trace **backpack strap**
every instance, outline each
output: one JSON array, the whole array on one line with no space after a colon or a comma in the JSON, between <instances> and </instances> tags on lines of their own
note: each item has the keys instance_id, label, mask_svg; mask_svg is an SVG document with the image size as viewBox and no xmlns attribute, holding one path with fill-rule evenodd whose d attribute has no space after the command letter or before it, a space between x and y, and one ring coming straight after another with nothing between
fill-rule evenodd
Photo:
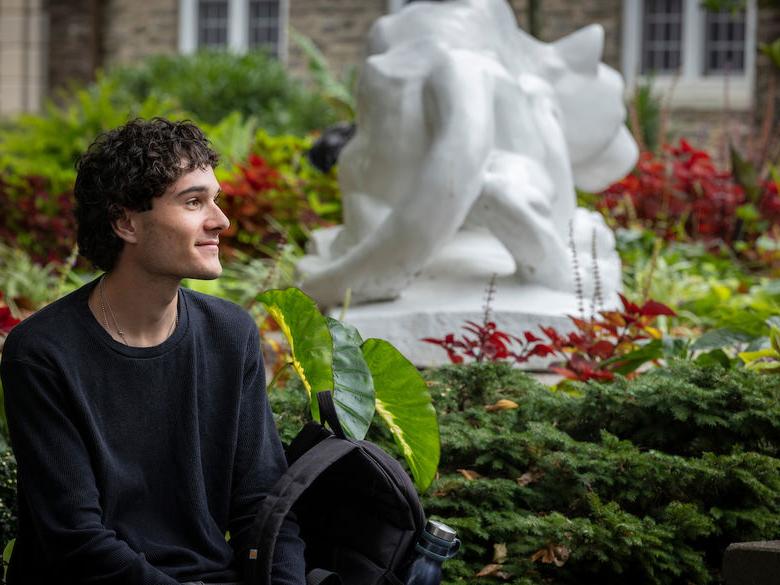
<instances>
[{"instance_id":1,"label":"backpack strap","mask_svg":"<svg viewBox=\"0 0 780 585\"><path fill-rule=\"evenodd\" d=\"M256 548L248 549L245 566L245 580L248 585L265 585L270 583L270 579L275 541L284 520L294 504L312 483L330 466L355 450L360 449L359 445L350 440L341 440L332 435L303 455L282 475L262 502L256 514L254 525Z\"/></svg>"},{"instance_id":2,"label":"backpack strap","mask_svg":"<svg viewBox=\"0 0 780 585\"><path fill-rule=\"evenodd\" d=\"M315 568L308 572L306 577L307 585L342 585L342 581L340 577L337 573L319 568Z\"/></svg>"},{"instance_id":3,"label":"backpack strap","mask_svg":"<svg viewBox=\"0 0 780 585\"><path fill-rule=\"evenodd\" d=\"M339 421L333 398L333 393L329 390L317 392L317 398L321 420L323 424L326 422L336 436L342 439L347 439L346 435Z\"/></svg>"}]
</instances>

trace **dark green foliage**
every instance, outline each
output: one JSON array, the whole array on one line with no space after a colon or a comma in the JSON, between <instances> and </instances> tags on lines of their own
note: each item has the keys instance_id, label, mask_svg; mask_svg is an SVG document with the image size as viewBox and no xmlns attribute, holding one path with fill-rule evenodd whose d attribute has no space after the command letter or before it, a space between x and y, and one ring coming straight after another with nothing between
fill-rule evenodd
<instances>
[{"instance_id":1,"label":"dark green foliage","mask_svg":"<svg viewBox=\"0 0 780 585\"><path fill-rule=\"evenodd\" d=\"M632 381L603 386L593 383L582 387L581 398L553 392L498 364L447 368L431 373L431 386L440 416L443 459L439 479L424 497L426 511L457 527L465 546L461 558L447 566L448 582L476 581L474 574L493 561L495 544L506 545L506 557L499 569L510 583L621 583L644 584L708 583L716 580L723 550L730 542L775 537L780 531L780 461L773 458L773 417L777 390L763 378L744 371L725 372L682 363ZM488 412L484 407L504 398L518 403L519 409ZM468 479L462 470L478 474L477 479Z\"/></svg>"},{"instance_id":2,"label":"dark green foliage","mask_svg":"<svg viewBox=\"0 0 780 585\"><path fill-rule=\"evenodd\" d=\"M0 547L4 548L7 543L12 539L16 537L17 527L16 482L16 462L11 450L6 450L0 454Z\"/></svg>"},{"instance_id":3,"label":"dark green foliage","mask_svg":"<svg viewBox=\"0 0 780 585\"><path fill-rule=\"evenodd\" d=\"M297 81L290 78L281 63L262 52L252 52L241 56L223 51L206 51L187 56L175 56L161 55L150 57L140 64L110 72L108 77L118 83L119 91L124 91L140 102L151 96L174 100L182 109L193 114L200 121L216 124L234 111L256 118L260 127L274 134L282 133L301 134L322 128L337 121L337 115L324 100Z\"/></svg>"},{"instance_id":4,"label":"dark green foliage","mask_svg":"<svg viewBox=\"0 0 780 585\"><path fill-rule=\"evenodd\" d=\"M442 442L441 474L423 498L426 511L456 528L465 546L459 556L445 564L445 583L506 582L516 585L645 584L700 584L717 582L723 551L730 542L774 538L780 533L780 460L775 459L778 432L777 387L770 379L742 370L729 371L683 363L610 385L581 384L579 397L552 391L506 365L486 363L442 368L426 373L439 417ZM292 437L306 416L302 390L288 389L271 395L285 437ZM373 425L369 437L393 452L392 440ZM516 402L517 409L485 409L502 399ZM474 578L484 566L491 577Z\"/></svg>"},{"instance_id":5,"label":"dark green foliage","mask_svg":"<svg viewBox=\"0 0 780 585\"><path fill-rule=\"evenodd\" d=\"M560 427L579 440L596 440L603 429L633 442L640 448L661 450L668 453L697 456L707 451L724 454L730 453L736 448L776 456L780 447L780 384L771 376L756 376L743 369L724 370L718 367L697 368L684 361L664 368L651 371L634 381L621 380L611 386L593 384L588 387L582 401L564 417Z\"/></svg>"}]
</instances>

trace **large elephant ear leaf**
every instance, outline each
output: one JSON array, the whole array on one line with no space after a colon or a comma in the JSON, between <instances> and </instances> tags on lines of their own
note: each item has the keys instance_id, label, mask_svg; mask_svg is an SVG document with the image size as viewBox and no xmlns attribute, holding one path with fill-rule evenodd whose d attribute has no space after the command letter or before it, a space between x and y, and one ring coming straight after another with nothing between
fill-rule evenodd
<instances>
[{"instance_id":1,"label":"large elephant ear leaf","mask_svg":"<svg viewBox=\"0 0 780 585\"><path fill-rule=\"evenodd\" d=\"M362 351L373 378L376 395L376 410L389 429L407 461L416 486L421 491L426 490L435 477L440 455L440 439L436 415L426 383L414 365L389 343L378 339L369 339L362 345Z\"/></svg>"},{"instance_id":2,"label":"large elephant ear leaf","mask_svg":"<svg viewBox=\"0 0 780 585\"><path fill-rule=\"evenodd\" d=\"M316 398L316 392L333 389L333 343L326 319L321 313L312 299L296 287L283 290L270 290L258 295L257 300L262 302L268 312L276 322L287 339L292 355L292 365L300 378L309 396L312 415L315 420L319 420L319 409Z\"/></svg>"},{"instance_id":3,"label":"large elephant ear leaf","mask_svg":"<svg viewBox=\"0 0 780 585\"><path fill-rule=\"evenodd\" d=\"M339 420L346 434L355 439L364 439L372 420L375 410L375 396L372 376L361 351L362 339L355 328L332 318L326 317L333 341L333 361L334 401Z\"/></svg>"}]
</instances>

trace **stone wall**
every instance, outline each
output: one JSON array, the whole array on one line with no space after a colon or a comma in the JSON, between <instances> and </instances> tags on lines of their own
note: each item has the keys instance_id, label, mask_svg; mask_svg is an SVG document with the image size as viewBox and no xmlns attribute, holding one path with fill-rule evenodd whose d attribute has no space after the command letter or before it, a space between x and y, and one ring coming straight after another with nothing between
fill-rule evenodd
<instances>
[{"instance_id":1,"label":"stone wall","mask_svg":"<svg viewBox=\"0 0 780 585\"><path fill-rule=\"evenodd\" d=\"M363 59L367 34L373 22L387 12L387 0L290 0L290 25L299 32L312 39L323 52L334 72L341 72L352 66L359 66ZM547 0L539 3L540 39L550 42L562 37L588 24L601 23L605 29L605 61L614 67L619 68L621 24L621 0L588 0L581 2L570 2L566 0ZM288 66L295 74L305 77L306 67L305 57L295 45L291 42ZM528 30L528 0L511 0L511 4L521 28Z\"/></svg>"},{"instance_id":2,"label":"stone wall","mask_svg":"<svg viewBox=\"0 0 780 585\"><path fill-rule=\"evenodd\" d=\"M780 69L770 61L768 57L759 53L756 62L756 94L754 115L752 120L755 130L754 147L765 152L756 152L758 159L766 156L776 162L780 154ZM776 39L780 38L780 8L760 7L758 17L758 43L771 43Z\"/></svg>"},{"instance_id":3,"label":"stone wall","mask_svg":"<svg viewBox=\"0 0 780 585\"><path fill-rule=\"evenodd\" d=\"M365 46L368 31L375 20L387 12L387 0L290 0L289 15L290 27L311 39L325 55L333 72L341 74L351 67L360 65L364 59ZM289 47L288 68L297 76L306 77L306 57L292 40Z\"/></svg>"},{"instance_id":4,"label":"stone wall","mask_svg":"<svg viewBox=\"0 0 780 585\"><path fill-rule=\"evenodd\" d=\"M98 22L95 2L91 0L49 0L47 17L49 29L48 68L49 90L53 96L58 90L74 84L82 84L94 79L94 72L100 61L99 43L94 24Z\"/></svg>"},{"instance_id":5,"label":"stone wall","mask_svg":"<svg viewBox=\"0 0 780 585\"><path fill-rule=\"evenodd\" d=\"M178 0L108 0L103 3L101 19L103 24L102 39L102 65L107 68L117 64L130 63L151 54L164 53L170 54L178 52L178 37L179 23Z\"/></svg>"},{"instance_id":6,"label":"stone wall","mask_svg":"<svg viewBox=\"0 0 780 585\"><path fill-rule=\"evenodd\" d=\"M46 88L46 29L43 11L42 0L0 0L0 116L26 111L36 111L39 107Z\"/></svg>"},{"instance_id":7,"label":"stone wall","mask_svg":"<svg viewBox=\"0 0 780 585\"><path fill-rule=\"evenodd\" d=\"M538 36L543 41L552 42L584 26L595 23L601 24L605 30L604 62L619 70L620 65L621 26L622 4L621 0L584 0L580 2L571 2L567 0L537 0L538 10L537 22L540 28ZM511 4L516 15L519 26L525 30L529 30L528 0L511 0Z\"/></svg>"}]
</instances>

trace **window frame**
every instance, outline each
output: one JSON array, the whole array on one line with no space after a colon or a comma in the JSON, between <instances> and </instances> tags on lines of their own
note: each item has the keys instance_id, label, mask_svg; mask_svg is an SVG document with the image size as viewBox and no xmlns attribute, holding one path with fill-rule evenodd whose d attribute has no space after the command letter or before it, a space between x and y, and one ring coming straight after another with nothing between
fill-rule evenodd
<instances>
[{"instance_id":1,"label":"window frame","mask_svg":"<svg viewBox=\"0 0 780 585\"><path fill-rule=\"evenodd\" d=\"M679 74L657 74L652 77L652 87L657 93L669 96L669 106L676 108L685 108L697 110L712 110L727 107L734 110L749 110L752 106L754 89L757 17L756 0L747 0L746 6L745 55L744 71L726 75L705 75L704 70L706 23L705 10L700 4L700 0L683 0L682 65ZM637 83L647 82L650 76L640 75L642 52L642 16L644 12L644 0L623 0L622 45L621 66L628 94L632 93Z\"/></svg>"},{"instance_id":2,"label":"window frame","mask_svg":"<svg viewBox=\"0 0 780 585\"><path fill-rule=\"evenodd\" d=\"M228 8L227 50L240 54L246 53L249 49L249 0L227 0ZM179 52L183 54L190 54L198 50L198 10L199 0L179 0ZM288 60L288 42L289 0L279 0L279 31L277 43L277 54L280 61L284 63Z\"/></svg>"}]
</instances>

